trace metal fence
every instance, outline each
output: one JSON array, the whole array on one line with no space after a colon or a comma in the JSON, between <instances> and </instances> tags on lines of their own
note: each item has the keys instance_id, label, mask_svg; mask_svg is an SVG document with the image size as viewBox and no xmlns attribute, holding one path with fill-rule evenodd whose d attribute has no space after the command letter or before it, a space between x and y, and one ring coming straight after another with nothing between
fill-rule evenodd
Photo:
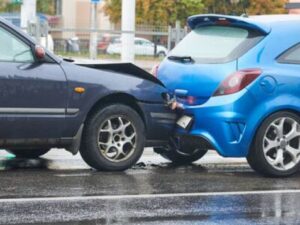
<instances>
[{"instance_id":1,"label":"metal fence","mask_svg":"<svg viewBox=\"0 0 300 225\"><path fill-rule=\"evenodd\" d=\"M129 33L121 30L117 25L114 30L95 30L84 28L78 29L62 27L61 20L55 17L55 23L51 20L39 15L34 23L29 23L28 25L27 32L37 40L41 44L55 53L64 57L79 59L89 59L91 55L90 52L90 45L91 35L96 33L97 39L97 49L92 49L93 51L97 51L97 59L101 60L120 61L122 45L121 37L123 33ZM187 33L187 29L180 27L178 22L175 27L163 26L154 26L146 24L137 24L136 26L134 47L131 51L135 56L135 62L145 62L150 67L160 61ZM13 23L17 26L20 26L20 15L15 13L9 14L2 14L0 15Z\"/></svg>"},{"instance_id":2,"label":"metal fence","mask_svg":"<svg viewBox=\"0 0 300 225\"><path fill-rule=\"evenodd\" d=\"M119 30L99 30L83 29L61 28L50 28L49 31L53 40L53 51L57 54L69 57L74 57L89 58L89 48L91 33L97 33L97 50L99 59L120 59L120 56L122 47L122 43L121 39L122 33L130 33ZM134 55L137 60L158 60L167 55L174 45L176 41L180 40L188 31L179 27L173 28L166 26L160 26L138 25L135 32L135 40L134 49L132 49ZM173 37L179 34L179 37Z\"/></svg>"}]
</instances>

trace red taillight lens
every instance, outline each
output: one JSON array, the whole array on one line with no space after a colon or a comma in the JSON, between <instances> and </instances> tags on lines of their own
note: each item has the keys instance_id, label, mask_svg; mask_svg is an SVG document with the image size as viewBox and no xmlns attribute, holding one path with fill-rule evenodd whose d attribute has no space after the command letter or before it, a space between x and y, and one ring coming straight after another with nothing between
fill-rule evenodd
<instances>
[{"instance_id":1,"label":"red taillight lens","mask_svg":"<svg viewBox=\"0 0 300 225\"><path fill-rule=\"evenodd\" d=\"M240 91L246 87L251 83L262 73L262 69L247 69L245 70L241 70L234 73L224 80L221 84L216 91L213 96L229 95Z\"/></svg>"},{"instance_id":2,"label":"red taillight lens","mask_svg":"<svg viewBox=\"0 0 300 225\"><path fill-rule=\"evenodd\" d=\"M152 69L151 72L151 74L155 77L159 76L158 75L158 71L160 64L155 65Z\"/></svg>"},{"instance_id":3,"label":"red taillight lens","mask_svg":"<svg viewBox=\"0 0 300 225\"><path fill-rule=\"evenodd\" d=\"M188 104L191 105L195 104L196 100L196 98L192 96L188 96L187 99L186 99Z\"/></svg>"}]
</instances>

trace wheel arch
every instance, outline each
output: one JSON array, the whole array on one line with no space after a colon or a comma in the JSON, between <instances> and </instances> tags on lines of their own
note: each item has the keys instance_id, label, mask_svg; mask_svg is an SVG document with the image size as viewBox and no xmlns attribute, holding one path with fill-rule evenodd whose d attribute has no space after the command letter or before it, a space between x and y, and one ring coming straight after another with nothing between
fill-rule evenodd
<instances>
[{"instance_id":1,"label":"wheel arch","mask_svg":"<svg viewBox=\"0 0 300 225\"><path fill-rule=\"evenodd\" d=\"M125 93L112 93L101 98L96 102L94 104L90 109L87 114L85 119L84 122L85 123L90 116L95 112L109 104L123 104L129 106L135 110L138 113L145 124L146 126L146 119L144 114L141 108L138 104L137 102L138 100L133 96L129 94Z\"/></svg>"},{"instance_id":2,"label":"wheel arch","mask_svg":"<svg viewBox=\"0 0 300 225\"><path fill-rule=\"evenodd\" d=\"M258 132L258 131L266 119L275 114L279 112L288 112L292 113L296 115L300 118L300 110L298 110L292 107L283 107L281 108L275 108L277 109L270 111L272 112L267 113L260 119L255 128L251 138L250 147L247 153L247 155L249 155L254 143L256 136Z\"/></svg>"}]
</instances>

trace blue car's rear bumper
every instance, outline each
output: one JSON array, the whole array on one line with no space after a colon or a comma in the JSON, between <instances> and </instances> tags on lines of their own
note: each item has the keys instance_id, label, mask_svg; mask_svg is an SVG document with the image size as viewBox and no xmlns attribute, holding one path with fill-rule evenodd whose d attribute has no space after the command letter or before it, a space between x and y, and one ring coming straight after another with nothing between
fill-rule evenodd
<instances>
[{"instance_id":1,"label":"blue car's rear bumper","mask_svg":"<svg viewBox=\"0 0 300 225\"><path fill-rule=\"evenodd\" d=\"M261 120L256 111L256 106L257 102L250 92L245 89L230 96L211 97L205 104L196 106L185 106L185 110L184 114L192 116L194 118L193 123L189 130L178 128L178 134L184 137L187 135L196 137L207 140L222 156L229 157L243 157L247 155L256 130Z\"/></svg>"}]
</instances>

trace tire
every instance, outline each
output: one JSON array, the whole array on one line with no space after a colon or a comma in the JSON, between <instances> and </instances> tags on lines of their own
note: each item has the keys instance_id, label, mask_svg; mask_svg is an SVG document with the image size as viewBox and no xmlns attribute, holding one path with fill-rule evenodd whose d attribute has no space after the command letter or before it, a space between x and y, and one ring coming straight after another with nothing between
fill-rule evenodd
<instances>
[{"instance_id":1,"label":"tire","mask_svg":"<svg viewBox=\"0 0 300 225\"><path fill-rule=\"evenodd\" d=\"M87 120L83 134L83 136L80 151L82 157L87 164L97 170L112 171L123 171L133 166L140 158L143 152L145 141L145 128L144 123L139 114L134 110L132 108L122 104L113 104L106 106L92 114Z\"/></svg>"},{"instance_id":2,"label":"tire","mask_svg":"<svg viewBox=\"0 0 300 225\"><path fill-rule=\"evenodd\" d=\"M166 57L166 53L164 52L160 52L156 55L160 58L162 58Z\"/></svg>"},{"instance_id":3,"label":"tire","mask_svg":"<svg viewBox=\"0 0 300 225\"><path fill-rule=\"evenodd\" d=\"M298 171L300 166L300 119L296 114L286 111L282 111L274 114L265 119L258 130L247 158L249 165L256 171L264 176L273 177L286 177L292 175Z\"/></svg>"},{"instance_id":4,"label":"tire","mask_svg":"<svg viewBox=\"0 0 300 225\"><path fill-rule=\"evenodd\" d=\"M170 161L174 164L179 165L187 165L192 163L200 159L206 154L208 150L206 149L199 149L199 146L196 146L191 144L179 147L174 144L174 141L170 141L169 147L165 148L155 148L154 151L159 154L164 158ZM191 154L182 153L181 149L179 148L189 148L184 152L190 152Z\"/></svg>"},{"instance_id":5,"label":"tire","mask_svg":"<svg viewBox=\"0 0 300 225\"><path fill-rule=\"evenodd\" d=\"M47 153L51 149L9 149L7 151L13 154L18 158L37 158Z\"/></svg>"},{"instance_id":6,"label":"tire","mask_svg":"<svg viewBox=\"0 0 300 225\"><path fill-rule=\"evenodd\" d=\"M202 150L192 155L184 155L180 154L173 150L169 151L165 151L162 153L160 153L161 156L166 159L170 161L174 164L179 165L187 165L199 160L200 159L207 153L207 150L203 151Z\"/></svg>"}]
</instances>

